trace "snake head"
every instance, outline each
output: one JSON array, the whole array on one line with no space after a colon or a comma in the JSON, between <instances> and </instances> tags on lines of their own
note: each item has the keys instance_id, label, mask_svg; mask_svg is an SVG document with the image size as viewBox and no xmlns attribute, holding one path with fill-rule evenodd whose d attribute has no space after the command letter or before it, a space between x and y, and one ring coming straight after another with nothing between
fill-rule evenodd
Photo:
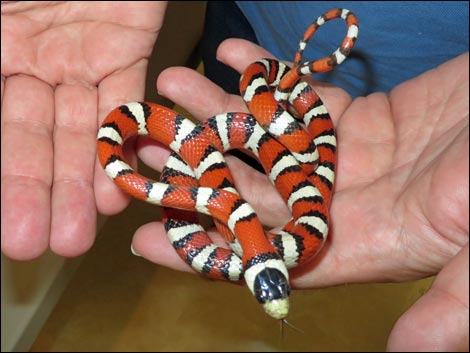
<instances>
[{"instance_id":1,"label":"snake head","mask_svg":"<svg viewBox=\"0 0 470 353\"><path fill-rule=\"evenodd\" d=\"M263 307L267 314L276 319L282 319L287 316L289 309L289 299L290 289L287 271L284 266L263 266L263 268L259 268L255 275L250 279L250 273L245 273L245 279L249 287L257 300ZM282 265L283 263L279 260Z\"/></svg>"},{"instance_id":2,"label":"snake head","mask_svg":"<svg viewBox=\"0 0 470 353\"><path fill-rule=\"evenodd\" d=\"M290 287L287 279L280 270L273 268L266 268L262 271L261 271L255 279L254 286L254 294L256 298L262 305L267 314L276 319L282 319L286 317L289 310L289 302L288 297L290 293Z\"/></svg>"}]
</instances>

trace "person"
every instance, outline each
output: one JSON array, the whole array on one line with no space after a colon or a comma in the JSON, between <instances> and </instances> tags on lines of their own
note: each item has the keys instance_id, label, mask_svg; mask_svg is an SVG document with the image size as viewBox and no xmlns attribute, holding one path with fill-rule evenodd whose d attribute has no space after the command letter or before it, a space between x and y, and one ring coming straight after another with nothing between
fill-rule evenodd
<instances>
[{"instance_id":1,"label":"person","mask_svg":"<svg viewBox=\"0 0 470 353\"><path fill-rule=\"evenodd\" d=\"M333 227L327 247L312 265L314 270L293 271L292 285L298 288L322 287L354 282L406 281L437 274L431 288L398 320L389 337L387 350L468 350L468 227L469 132L468 127L468 23L466 51L419 75L399 84L387 93L376 92L353 99L343 88L311 80L313 86L329 109L337 130L339 150L336 191L330 211ZM130 201L105 175L95 161L97 125L112 108L126 102L142 99L146 64L162 23L166 4L159 2L76 3L2 2L2 203L1 232L3 253L16 260L28 260L39 256L49 247L58 255L70 257L82 254L91 247L95 234L96 211L106 214L118 214ZM205 77L190 69L174 67L163 72L156 83L159 92L187 109L192 115L201 120L218 113L247 110L240 97L229 94ZM239 160L228 156L228 161L244 197L251 203L267 226L277 227L289 217L286 207L262 175ZM134 236L133 247L137 253L152 261L181 270L188 270L167 242L161 222L141 226ZM272 53L242 38L223 41L217 50L217 59L240 73L250 63L262 57L273 57ZM157 146L147 146L138 153L143 161L157 169L162 169L166 153Z\"/></svg>"}]
</instances>

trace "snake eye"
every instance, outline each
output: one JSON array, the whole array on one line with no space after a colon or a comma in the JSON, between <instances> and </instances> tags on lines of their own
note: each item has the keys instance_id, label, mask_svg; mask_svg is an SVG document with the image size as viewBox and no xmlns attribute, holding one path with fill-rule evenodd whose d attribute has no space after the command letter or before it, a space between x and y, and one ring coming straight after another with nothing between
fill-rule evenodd
<instances>
[{"instance_id":1,"label":"snake eye","mask_svg":"<svg viewBox=\"0 0 470 353\"><path fill-rule=\"evenodd\" d=\"M256 277L254 283L254 292L255 296L259 303L263 304L267 302L279 299L283 299L288 297L290 293L290 287L288 282L284 274L280 270L273 268L264 268Z\"/></svg>"}]
</instances>

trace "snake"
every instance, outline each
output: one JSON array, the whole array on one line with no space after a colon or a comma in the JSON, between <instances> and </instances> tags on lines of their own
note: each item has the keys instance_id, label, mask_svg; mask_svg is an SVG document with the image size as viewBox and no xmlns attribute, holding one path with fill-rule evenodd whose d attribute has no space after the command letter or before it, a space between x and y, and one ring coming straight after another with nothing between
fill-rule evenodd
<instances>
[{"instance_id":1,"label":"snake","mask_svg":"<svg viewBox=\"0 0 470 353\"><path fill-rule=\"evenodd\" d=\"M232 112L217 115L197 124L172 109L151 102L131 102L113 109L102 122L97 135L97 154L105 172L123 191L136 198L162 207L162 220L169 239L179 256L196 271L210 278L244 282L268 315L281 321L289 314L289 269L308 263L320 252L327 238L329 226L329 208L333 193L336 163L336 143L335 130L327 108L304 76L332 70L347 58L358 37L358 20L351 11L344 9L333 9L318 17L307 29L299 43L292 67L273 59L261 59L249 65L240 77L240 93L250 113ZM291 212L292 218L277 232L266 231L253 207L241 197L223 154L233 149L239 149L255 156ZM161 173L159 182L137 173L123 155L123 146L126 140L137 135L150 137L171 149L171 153ZM344 20L347 26L347 33L340 46L329 56L314 61L302 62L302 56L307 43L319 27L328 21L337 18ZM228 247L216 246L200 222L198 214L209 214Z\"/></svg>"}]
</instances>

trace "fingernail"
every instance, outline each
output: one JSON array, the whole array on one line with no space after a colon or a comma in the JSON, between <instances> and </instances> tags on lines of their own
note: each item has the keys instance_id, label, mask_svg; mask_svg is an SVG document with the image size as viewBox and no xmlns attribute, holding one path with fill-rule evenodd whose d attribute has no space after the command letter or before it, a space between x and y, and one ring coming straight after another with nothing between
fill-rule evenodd
<instances>
[{"instance_id":1,"label":"fingernail","mask_svg":"<svg viewBox=\"0 0 470 353\"><path fill-rule=\"evenodd\" d=\"M132 244L131 245L131 253L136 256L141 257L141 255L136 252Z\"/></svg>"}]
</instances>

